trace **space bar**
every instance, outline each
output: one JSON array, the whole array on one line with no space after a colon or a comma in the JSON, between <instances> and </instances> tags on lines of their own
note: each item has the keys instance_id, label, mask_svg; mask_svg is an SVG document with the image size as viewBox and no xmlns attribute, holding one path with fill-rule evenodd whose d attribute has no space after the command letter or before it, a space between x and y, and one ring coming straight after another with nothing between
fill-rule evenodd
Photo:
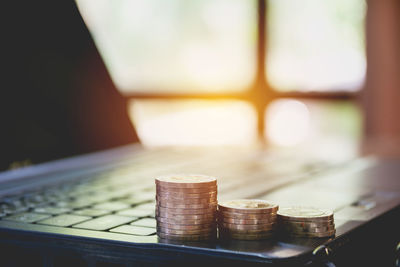
<instances>
[{"instance_id":1,"label":"space bar","mask_svg":"<svg viewBox=\"0 0 400 267\"><path fill-rule=\"evenodd\" d=\"M108 215L101 217L97 218L77 224L72 227L77 228L81 228L85 229L102 231L103 230L107 230L115 227L120 225L128 223L136 219L137 218L131 217L122 216L114 215Z\"/></svg>"}]
</instances>

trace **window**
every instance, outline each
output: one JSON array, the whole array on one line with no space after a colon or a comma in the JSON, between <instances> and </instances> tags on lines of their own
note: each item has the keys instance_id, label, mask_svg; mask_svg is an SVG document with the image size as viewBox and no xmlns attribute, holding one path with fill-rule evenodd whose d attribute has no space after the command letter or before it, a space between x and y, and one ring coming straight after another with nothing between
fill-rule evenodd
<instances>
[{"instance_id":1,"label":"window","mask_svg":"<svg viewBox=\"0 0 400 267\"><path fill-rule=\"evenodd\" d=\"M348 135L358 139L361 117L357 108L352 101L353 94L363 86L366 68L364 33L364 23L366 7L365 0L203 0L77 0L79 8L117 86L122 93L131 100L129 109L142 141L146 144L155 145L182 144L191 145L252 143L257 133L278 145L294 145L308 140L315 132L314 127L321 128L325 136L329 136L323 124L313 123L317 119L314 113L331 114L315 108L320 103L318 99L342 99L336 104L322 106L341 114L345 111L355 129L349 127ZM306 115L297 120L297 131L289 130L300 135L291 139L275 139L279 135L283 136L288 129L282 123L282 117L291 116L293 109L297 116ZM349 125L348 120L340 116L335 119L338 125ZM279 100L290 97L298 100ZM282 113L282 107L288 110ZM264 134L264 124L267 129ZM307 98L315 99L310 102Z\"/></svg>"},{"instance_id":2,"label":"window","mask_svg":"<svg viewBox=\"0 0 400 267\"><path fill-rule=\"evenodd\" d=\"M305 100L301 101L292 99L280 99L272 102L266 110L265 118L267 127L265 134L268 140L274 145L285 147L302 146L306 148L316 147L321 151L330 151L324 156L329 157L352 156L357 154L357 150L362 133L362 115L359 107L351 101L345 100L340 101L336 100ZM338 142L343 145L337 146Z\"/></svg>"},{"instance_id":3,"label":"window","mask_svg":"<svg viewBox=\"0 0 400 267\"><path fill-rule=\"evenodd\" d=\"M257 32L257 2L253 0L134 0L79 0L78 5L91 31L115 82L123 93L141 92L176 93L223 92L242 91L248 89L255 77Z\"/></svg>"},{"instance_id":4,"label":"window","mask_svg":"<svg viewBox=\"0 0 400 267\"><path fill-rule=\"evenodd\" d=\"M361 0L304 0L300 1L292 0L269 0L267 17L268 33L266 68L266 74L272 87L280 91L325 91L334 90L355 91L360 89L364 81L366 66L364 35L363 27L365 14L365 2Z\"/></svg>"},{"instance_id":5,"label":"window","mask_svg":"<svg viewBox=\"0 0 400 267\"><path fill-rule=\"evenodd\" d=\"M243 101L239 101L219 100L215 101L209 100L193 100L135 100L130 103L130 112L137 128L138 134L141 142L149 146L176 145L202 146L215 145L250 145L255 143L257 139L256 120L256 114L253 107L247 102Z\"/></svg>"}]
</instances>

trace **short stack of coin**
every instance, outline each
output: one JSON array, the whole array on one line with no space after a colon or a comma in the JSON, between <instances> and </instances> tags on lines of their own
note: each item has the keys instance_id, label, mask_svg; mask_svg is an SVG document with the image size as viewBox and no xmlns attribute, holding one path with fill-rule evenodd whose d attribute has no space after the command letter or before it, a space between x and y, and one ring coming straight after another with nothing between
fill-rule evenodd
<instances>
[{"instance_id":1,"label":"short stack of coin","mask_svg":"<svg viewBox=\"0 0 400 267\"><path fill-rule=\"evenodd\" d=\"M184 241L194 241L207 240L216 238L217 183L216 178L202 175L169 175L155 178L156 188L156 210L157 234L160 238L164 239Z\"/></svg>"},{"instance_id":2,"label":"short stack of coin","mask_svg":"<svg viewBox=\"0 0 400 267\"><path fill-rule=\"evenodd\" d=\"M335 235L336 230L335 229L334 219L332 211L317 208L307 207L289 207L285 208L280 208L278 212L278 218L279 226L282 232L287 235L297 237L329 237Z\"/></svg>"},{"instance_id":3,"label":"short stack of coin","mask_svg":"<svg viewBox=\"0 0 400 267\"><path fill-rule=\"evenodd\" d=\"M220 202L218 205L218 229L220 238L225 239L254 240L258 240L270 238L274 233L277 223L277 215L278 205L272 203L264 200L242 199L235 200Z\"/></svg>"}]
</instances>

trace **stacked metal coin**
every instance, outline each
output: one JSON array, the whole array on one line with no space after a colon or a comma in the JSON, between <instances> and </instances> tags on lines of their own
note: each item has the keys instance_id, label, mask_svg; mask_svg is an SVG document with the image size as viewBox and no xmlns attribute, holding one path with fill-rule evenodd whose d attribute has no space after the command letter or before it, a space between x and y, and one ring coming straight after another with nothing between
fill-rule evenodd
<instances>
[{"instance_id":1,"label":"stacked metal coin","mask_svg":"<svg viewBox=\"0 0 400 267\"><path fill-rule=\"evenodd\" d=\"M264 200L241 199L237 200L232 200L218 203L218 229L220 238L227 239L252 240L257 240L269 238L272 236L276 228L278 205L269 202Z\"/></svg>"},{"instance_id":2,"label":"stacked metal coin","mask_svg":"<svg viewBox=\"0 0 400 267\"><path fill-rule=\"evenodd\" d=\"M170 175L155 178L156 188L156 210L157 234L160 238L165 239L184 241L195 241L212 239L216 237L217 182L215 177L200 175Z\"/></svg>"},{"instance_id":3,"label":"stacked metal coin","mask_svg":"<svg viewBox=\"0 0 400 267\"><path fill-rule=\"evenodd\" d=\"M308 207L289 207L287 208L280 208L278 212L278 220L281 231L285 234L290 236L301 237L329 237L335 235L335 228L333 212L328 210L321 209Z\"/></svg>"}]
</instances>

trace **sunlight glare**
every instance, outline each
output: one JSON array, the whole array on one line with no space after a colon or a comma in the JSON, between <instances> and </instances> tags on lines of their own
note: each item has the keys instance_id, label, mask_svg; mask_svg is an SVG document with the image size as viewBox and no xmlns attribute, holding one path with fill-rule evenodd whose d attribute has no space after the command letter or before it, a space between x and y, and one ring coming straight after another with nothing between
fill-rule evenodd
<instances>
[{"instance_id":1,"label":"sunlight glare","mask_svg":"<svg viewBox=\"0 0 400 267\"><path fill-rule=\"evenodd\" d=\"M256 125L256 114L254 108L246 102L240 101L198 101L194 100L176 101L138 100L130 102L130 115L134 123L141 141L146 146L174 146L178 145L191 146L234 145L246 145L253 144L256 140L257 136Z\"/></svg>"},{"instance_id":2,"label":"sunlight glare","mask_svg":"<svg viewBox=\"0 0 400 267\"><path fill-rule=\"evenodd\" d=\"M310 116L309 111L305 104L296 100L278 100L271 104L267 111L266 121L267 129L266 133L268 139L272 144L280 146L293 146L298 144L305 140L310 131Z\"/></svg>"}]
</instances>

